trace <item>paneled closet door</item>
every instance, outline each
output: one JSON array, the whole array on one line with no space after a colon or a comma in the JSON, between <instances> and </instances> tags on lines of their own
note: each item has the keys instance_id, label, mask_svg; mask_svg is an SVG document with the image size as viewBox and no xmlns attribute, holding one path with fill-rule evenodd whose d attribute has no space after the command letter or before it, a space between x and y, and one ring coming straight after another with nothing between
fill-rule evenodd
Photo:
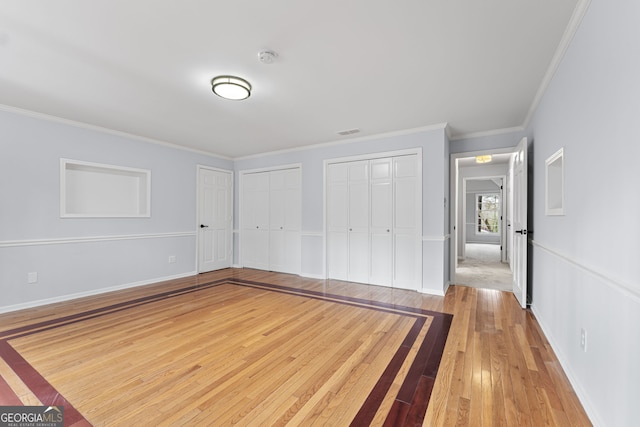
<instances>
[{"instance_id":1,"label":"paneled closet door","mask_svg":"<svg viewBox=\"0 0 640 427\"><path fill-rule=\"evenodd\" d=\"M410 289L419 289L422 274L421 253L421 222L420 165L416 153L402 156L330 164L327 167L327 261L329 278Z\"/></svg>"},{"instance_id":2,"label":"paneled closet door","mask_svg":"<svg viewBox=\"0 0 640 427\"><path fill-rule=\"evenodd\" d=\"M369 243L369 160L357 161L348 163L348 172L349 176L348 189L348 280L356 282L369 283L369 268L370 264Z\"/></svg>"},{"instance_id":3,"label":"paneled closet door","mask_svg":"<svg viewBox=\"0 0 640 427\"><path fill-rule=\"evenodd\" d=\"M269 201L269 270L274 271L298 274L300 269L300 243L301 191L300 168L269 172L269 179L270 186Z\"/></svg>"},{"instance_id":4,"label":"paneled closet door","mask_svg":"<svg viewBox=\"0 0 640 427\"><path fill-rule=\"evenodd\" d=\"M371 258L370 263L370 276L369 283L387 286L393 286L393 198L392 175L392 160L387 158L372 160L370 164L370 216L371 220L370 229Z\"/></svg>"},{"instance_id":5,"label":"paneled closet door","mask_svg":"<svg viewBox=\"0 0 640 427\"><path fill-rule=\"evenodd\" d=\"M420 234L421 208L420 203L421 199L419 182L418 155L409 155L393 158L393 170L394 198L393 202L394 232L394 287L418 290L421 280L422 268L421 257L421 238Z\"/></svg>"},{"instance_id":6,"label":"paneled closet door","mask_svg":"<svg viewBox=\"0 0 640 427\"><path fill-rule=\"evenodd\" d=\"M349 203L349 172L348 163L328 164L326 177L327 187L327 272L329 278L340 280L348 280L348 233L349 217L348 213Z\"/></svg>"},{"instance_id":7,"label":"paneled closet door","mask_svg":"<svg viewBox=\"0 0 640 427\"><path fill-rule=\"evenodd\" d=\"M246 174L243 177L242 231L242 262L245 267L269 270L269 172L254 173Z\"/></svg>"},{"instance_id":8,"label":"paneled closet door","mask_svg":"<svg viewBox=\"0 0 640 427\"><path fill-rule=\"evenodd\" d=\"M285 187L285 209L284 213L285 271L294 274L300 274L301 268L301 239L300 235L301 227L302 204L301 197L302 186L301 169L297 168L285 171L285 177L284 181Z\"/></svg>"}]
</instances>

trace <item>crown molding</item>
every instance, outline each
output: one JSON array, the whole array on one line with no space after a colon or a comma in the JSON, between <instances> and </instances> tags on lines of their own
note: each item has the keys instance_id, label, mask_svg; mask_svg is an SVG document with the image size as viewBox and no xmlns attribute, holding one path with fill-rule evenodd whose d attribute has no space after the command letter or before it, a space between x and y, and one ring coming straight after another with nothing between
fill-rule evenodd
<instances>
[{"instance_id":1,"label":"crown molding","mask_svg":"<svg viewBox=\"0 0 640 427\"><path fill-rule=\"evenodd\" d=\"M476 138L491 136L499 135L508 133L521 132L525 130L524 125L515 127L496 129L485 131L475 132L463 134L456 135L450 139L452 141L457 141L465 139Z\"/></svg>"},{"instance_id":2,"label":"crown molding","mask_svg":"<svg viewBox=\"0 0 640 427\"><path fill-rule=\"evenodd\" d=\"M11 106L4 104L0 104L0 111L4 111L20 115L79 128L116 136L168 147L179 150L186 151L217 158L232 161L232 158L203 150L196 149L165 141L133 134L73 120L60 117L48 114Z\"/></svg>"},{"instance_id":3,"label":"crown molding","mask_svg":"<svg viewBox=\"0 0 640 427\"><path fill-rule=\"evenodd\" d=\"M278 155L320 148L349 144L353 143L373 140L388 137L400 136L418 133L421 132L439 130L444 130L446 133L448 128L448 123L444 122L428 126L413 128L370 135L331 141L286 149L273 151L234 158L235 161L258 158L267 156Z\"/></svg>"},{"instance_id":4,"label":"crown molding","mask_svg":"<svg viewBox=\"0 0 640 427\"><path fill-rule=\"evenodd\" d=\"M590 5L591 0L579 0L575 8L572 16L559 43L554 55L533 100L528 112L523 122L522 128L527 128L556 72L565 55L567 50L583 19Z\"/></svg>"}]
</instances>

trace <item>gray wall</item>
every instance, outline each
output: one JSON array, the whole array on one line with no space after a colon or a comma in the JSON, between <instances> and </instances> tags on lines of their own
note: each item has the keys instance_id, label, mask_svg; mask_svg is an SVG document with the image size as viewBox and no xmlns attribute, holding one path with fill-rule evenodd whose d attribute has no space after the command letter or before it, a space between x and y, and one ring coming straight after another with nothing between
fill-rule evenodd
<instances>
[{"instance_id":1,"label":"gray wall","mask_svg":"<svg viewBox=\"0 0 640 427\"><path fill-rule=\"evenodd\" d=\"M530 231L532 310L595 426L637 426L637 404L640 400L640 322L640 220L640 195L635 172L640 153L635 124L640 114L640 57L629 52L638 52L640 3L626 0L592 0L584 18L525 132L456 141L451 142L451 153L512 146L524 135L531 141L530 153L533 167L530 173ZM544 200L545 182L544 160L564 146L565 200L565 216L546 216ZM587 352L580 347L581 328L587 331Z\"/></svg>"},{"instance_id":2,"label":"gray wall","mask_svg":"<svg viewBox=\"0 0 640 427\"><path fill-rule=\"evenodd\" d=\"M447 225L449 208L442 203L448 192L447 162L448 146L444 126L416 132L323 146L232 161L53 120L0 111L1 149L4 154L0 159L0 291L3 297L0 303L0 312L162 280L196 274L196 173L198 164L236 171L234 228L238 227L238 171L297 163L302 164L302 274L312 277L323 277L324 260L323 237L323 163L325 159L421 147L423 151L423 292L444 294L448 276ZM151 169L151 218L60 218L60 158L147 169ZM29 272L38 272L38 283L26 284ZM235 262L237 263L238 234L234 232L236 247ZM168 264L168 256L175 256L177 262Z\"/></svg>"},{"instance_id":3,"label":"gray wall","mask_svg":"<svg viewBox=\"0 0 640 427\"><path fill-rule=\"evenodd\" d=\"M605 426L630 426L638 424L637 407L640 397L640 223L640 193L638 189L637 166L640 155L636 125L640 116L640 58L638 54L640 2L628 0L593 0L533 119L529 132L533 138L534 165L533 176L533 310L594 423ZM565 184L565 216L545 216L544 195L544 161L560 148L564 146ZM580 349L580 332L583 327L587 332L587 352Z\"/></svg>"},{"instance_id":4,"label":"gray wall","mask_svg":"<svg viewBox=\"0 0 640 427\"><path fill-rule=\"evenodd\" d=\"M38 301L47 301L94 293L103 290L151 282L195 273L196 211L196 166L200 164L227 169L234 168L230 161L89 129L8 112L0 111L0 204L0 311L32 305ZM60 157L151 170L151 218L60 218ZM27 284L28 272L38 272L38 283ZM176 255L176 263L168 264L169 255Z\"/></svg>"}]
</instances>

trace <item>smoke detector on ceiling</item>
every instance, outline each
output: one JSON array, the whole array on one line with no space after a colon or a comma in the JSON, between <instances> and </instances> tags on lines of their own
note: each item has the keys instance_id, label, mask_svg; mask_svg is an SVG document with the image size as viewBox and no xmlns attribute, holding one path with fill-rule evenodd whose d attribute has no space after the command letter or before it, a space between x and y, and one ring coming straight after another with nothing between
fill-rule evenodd
<instances>
[{"instance_id":1,"label":"smoke detector on ceiling","mask_svg":"<svg viewBox=\"0 0 640 427\"><path fill-rule=\"evenodd\" d=\"M266 50L258 53L259 60L264 64L272 64L276 59L278 55L274 52L272 51Z\"/></svg>"}]
</instances>

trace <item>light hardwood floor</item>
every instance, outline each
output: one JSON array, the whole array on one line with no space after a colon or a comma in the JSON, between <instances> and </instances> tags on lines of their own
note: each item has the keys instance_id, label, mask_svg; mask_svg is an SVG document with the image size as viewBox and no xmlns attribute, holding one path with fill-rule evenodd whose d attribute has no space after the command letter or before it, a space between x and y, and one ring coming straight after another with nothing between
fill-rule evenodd
<instances>
[{"instance_id":1,"label":"light hardwood floor","mask_svg":"<svg viewBox=\"0 0 640 427\"><path fill-rule=\"evenodd\" d=\"M393 313L373 312L347 306L324 306L317 301L295 302L285 296L277 298L258 289L226 289L223 301L203 293L185 295L184 299L162 299L127 310L114 307L108 315L93 319L89 311L223 278L247 280L396 305L454 314L423 426L474 426L527 425L586 426L591 425L532 313L519 308L512 293L455 286L451 286L445 298L408 291L343 282L306 279L295 276L245 269L230 269L103 295L0 315L0 333L41 323L42 333L11 339L11 344L70 401L76 404L78 410L96 425L185 425L208 413L211 425L243 424L248 425L308 425L348 425L409 326L406 318ZM266 335L281 336L280 340L252 354L226 358L230 365L205 373L218 382L196 385L188 381L193 370L205 372L207 368L201 357L216 357L215 340L225 340L227 351L243 352L250 340L260 340ZM303 355L318 355L322 347L332 351L322 354L326 365L348 368L354 373L339 385L318 377L327 373L283 385L278 378L291 378L307 360ZM41 404L32 391L4 364L0 363L0 376L24 404ZM289 409L276 414L253 407L246 401L256 394L268 395L275 386L298 390L289 396L274 393L270 398L275 406ZM235 330L219 329L225 318L208 325L201 320L221 306L233 306ZM252 359L253 372L241 377L221 376L221 370L231 374L237 361ZM47 322L84 312L83 322L72 322L68 326L47 330ZM215 387L223 391L216 399L187 399L200 387ZM168 343L180 340L188 347L191 359L173 358ZM393 400L385 399L371 425L382 425ZM305 401L320 400L312 406L318 414L293 409L303 394ZM177 395L192 402L189 410L176 411ZM319 320L347 316L349 324L326 324ZM160 354L170 360L162 370L151 369ZM256 372L271 372L273 381L255 382ZM91 401L92 393L105 397L104 389L110 397L107 401ZM262 356L281 352L281 364ZM179 373L169 387L162 377ZM163 397L148 402L148 389ZM274 310L291 316L279 320L273 316ZM99 367L108 365L117 367L106 375ZM331 393L335 401L325 404L319 401ZM246 292L252 295L254 307L247 306ZM182 330L169 328L179 317ZM255 307L272 307L269 316ZM178 310L170 319L161 313ZM388 395L395 393L400 385L393 385ZM357 402L352 405L338 405L340 401ZM150 368L138 374L140 364ZM398 376L407 375L404 364ZM315 393L324 386L326 394ZM125 423L118 414L129 416Z\"/></svg>"}]
</instances>

